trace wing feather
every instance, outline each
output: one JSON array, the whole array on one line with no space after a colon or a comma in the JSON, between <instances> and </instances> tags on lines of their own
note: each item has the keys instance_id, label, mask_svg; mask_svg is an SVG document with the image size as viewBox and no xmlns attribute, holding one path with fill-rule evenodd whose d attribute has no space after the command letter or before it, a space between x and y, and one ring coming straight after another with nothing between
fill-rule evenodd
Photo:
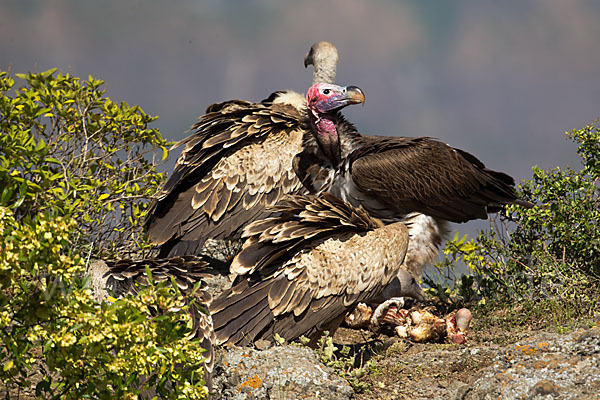
<instances>
[{"instance_id":1,"label":"wing feather","mask_svg":"<svg viewBox=\"0 0 600 400\"><path fill-rule=\"evenodd\" d=\"M431 138L409 138L381 137L377 140L372 137L363 141L363 146L350 155L350 173L353 181L359 191L375 198L400 215L417 212L456 222L465 222L472 219L487 218L488 207L498 206L517 202L513 179L508 175L487 169L482 162L467 152L453 148Z\"/></svg>"},{"instance_id":2,"label":"wing feather","mask_svg":"<svg viewBox=\"0 0 600 400\"><path fill-rule=\"evenodd\" d=\"M183 291L186 302L194 301L187 310L192 320L192 336L201 338L203 347L207 350L203 355L206 359L205 364L206 372L205 377L209 385L214 361L213 344L216 339L211 318L206 311L212 299L210 294L206 291L207 285L201 278L215 273L205 258L193 256L187 256L162 259L126 260L107 261L108 270L105 274L107 278L106 284L116 295L137 294L140 286L148 285L147 266L151 272L154 282L170 282L173 277L177 286Z\"/></svg>"},{"instance_id":3,"label":"wing feather","mask_svg":"<svg viewBox=\"0 0 600 400\"><path fill-rule=\"evenodd\" d=\"M240 101L233 101L210 106L207 113L193 127L193 134L176 145L185 147L169 179L151 202L146 225L150 241L162 246L161 255L173 254L179 242L198 242L198 248L208 238L222 239L235 238L246 224L267 215L263 207L273 204L286 194L299 193L304 189L293 173L292 158L301 150L302 138L307 126L306 117L294 107L284 104L265 104Z\"/></svg>"}]
</instances>

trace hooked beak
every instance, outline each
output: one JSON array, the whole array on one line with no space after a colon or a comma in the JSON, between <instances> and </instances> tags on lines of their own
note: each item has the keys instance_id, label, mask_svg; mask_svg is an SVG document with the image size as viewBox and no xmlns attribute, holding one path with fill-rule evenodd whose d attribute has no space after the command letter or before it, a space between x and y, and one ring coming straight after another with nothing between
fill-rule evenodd
<instances>
[{"instance_id":1,"label":"hooked beak","mask_svg":"<svg viewBox=\"0 0 600 400\"><path fill-rule=\"evenodd\" d=\"M361 103L364 104L365 102L365 96L363 91L359 88L355 86L348 86L344 89L346 89L346 96L348 100L348 104L357 104Z\"/></svg>"}]
</instances>

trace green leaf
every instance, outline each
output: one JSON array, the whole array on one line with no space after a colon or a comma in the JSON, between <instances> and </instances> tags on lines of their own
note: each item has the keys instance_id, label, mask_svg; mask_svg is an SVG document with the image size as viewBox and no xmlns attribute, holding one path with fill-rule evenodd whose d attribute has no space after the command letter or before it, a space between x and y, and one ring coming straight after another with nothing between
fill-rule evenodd
<instances>
[{"instance_id":1,"label":"green leaf","mask_svg":"<svg viewBox=\"0 0 600 400\"><path fill-rule=\"evenodd\" d=\"M3 371L6 372L11 369L13 368L14 364L15 363L11 360L8 360L3 366Z\"/></svg>"},{"instance_id":2,"label":"green leaf","mask_svg":"<svg viewBox=\"0 0 600 400\"><path fill-rule=\"evenodd\" d=\"M42 78L46 79L48 78L55 73L58 69L59 68L54 68L49 70L48 70L41 73Z\"/></svg>"}]
</instances>

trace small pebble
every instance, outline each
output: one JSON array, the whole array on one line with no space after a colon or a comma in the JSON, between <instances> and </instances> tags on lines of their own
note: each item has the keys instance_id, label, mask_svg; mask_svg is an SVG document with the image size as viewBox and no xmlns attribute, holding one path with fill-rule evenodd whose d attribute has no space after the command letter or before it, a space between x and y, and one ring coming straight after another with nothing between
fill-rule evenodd
<instances>
[{"instance_id":1,"label":"small pebble","mask_svg":"<svg viewBox=\"0 0 600 400\"><path fill-rule=\"evenodd\" d=\"M534 385L530 390L529 394L529 398L534 398L537 396L544 396L553 395L553 396L558 394L558 389L557 385L553 382L549 380L541 380Z\"/></svg>"}]
</instances>

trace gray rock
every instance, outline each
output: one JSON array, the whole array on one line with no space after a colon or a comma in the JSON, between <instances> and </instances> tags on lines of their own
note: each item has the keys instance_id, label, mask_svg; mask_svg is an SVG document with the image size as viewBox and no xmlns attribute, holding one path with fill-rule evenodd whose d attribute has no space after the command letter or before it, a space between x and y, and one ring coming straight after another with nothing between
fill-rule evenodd
<instances>
[{"instance_id":1,"label":"gray rock","mask_svg":"<svg viewBox=\"0 0 600 400\"><path fill-rule=\"evenodd\" d=\"M330 368L325 366L319 362L316 355L311 349L292 346L275 346L263 351L252 349L233 349L224 354L221 359L217 361L213 387L217 399L243 400L248 399L319 399L342 400L354 398L354 391L346 381L340 377Z\"/></svg>"},{"instance_id":2,"label":"gray rock","mask_svg":"<svg viewBox=\"0 0 600 400\"><path fill-rule=\"evenodd\" d=\"M241 240L224 240L208 239L204 245L201 254L203 254L221 261L223 262L230 263L231 261L240 250L243 243Z\"/></svg>"},{"instance_id":3,"label":"gray rock","mask_svg":"<svg viewBox=\"0 0 600 400\"><path fill-rule=\"evenodd\" d=\"M566 399L597 398L600 391L600 328L576 331L566 335L559 335L551 333L541 333L532 338L505 347L494 359L493 364L482 372L482 376L476 380L465 399L478 399L488 397L508 399Z\"/></svg>"}]
</instances>

